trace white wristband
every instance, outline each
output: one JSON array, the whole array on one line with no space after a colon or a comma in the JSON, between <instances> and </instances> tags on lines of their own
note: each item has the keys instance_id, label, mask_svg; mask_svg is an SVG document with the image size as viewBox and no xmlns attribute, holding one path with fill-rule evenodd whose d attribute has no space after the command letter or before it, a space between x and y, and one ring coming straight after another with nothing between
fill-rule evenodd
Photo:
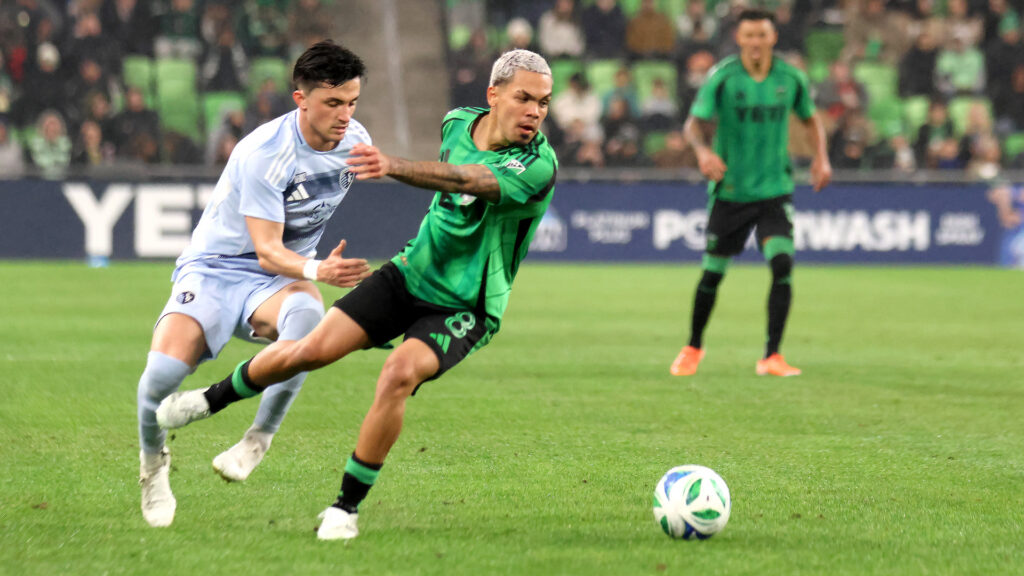
<instances>
[{"instance_id":1,"label":"white wristband","mask_svg":"<svg viewBox=\"0 0 1024 576\"><path fill-rule=\"evenodd\" d=\"M305 279L315 282L318 278L317 274L319 266L321 262L320 260L308 259L304 265L302 274Z\"/></svg>"}]
</instances>

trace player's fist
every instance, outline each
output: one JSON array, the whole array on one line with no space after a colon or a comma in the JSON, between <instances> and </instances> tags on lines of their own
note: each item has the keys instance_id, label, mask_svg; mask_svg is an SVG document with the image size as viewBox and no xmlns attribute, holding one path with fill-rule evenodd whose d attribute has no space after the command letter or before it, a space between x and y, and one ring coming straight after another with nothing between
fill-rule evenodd
<instances>
[{"instance_id":1,"label":"player's fist","mask_svg":"<svg viewBox=\"0 0 1024 576\"><path fill-rule=\"evenodd\" d=\"M388 174L390 166L389 157L381 152L377 147L368 145L362 143L358 143L350 150L350 156L347 161L350 168L350 172L356 175L356 179L361 180L380 178Z\"/></svg>"},{"instance_id":2,"label":"player's fist","mask_svg":"<svg viewBox=\"0 0 1024 576\"><path fill-rule=\"evenodd\" d=\"M347 244L344 238L320 264L317 271L319 281L338 287L354 287L371 273L367 260L359 258L343 258L343 252Z\"/></svg>"},{"instance_id":3,"label":"player's fist","mask_svg":"<svg viewBox=\"0 0 1024 576\"><path fill-rule=\"evenodd\" d=\"M727 169L727 167L723 160L714 152L708 148L701 148L697 153L698 165L701 173L711 181L718 182L722 180Z\"/></svg>"},{"instance_id":4,"label":"player's fist","mask_svg":"<svg viewBox=\"0 0 1024 576\"><path fill-rule=\"evenodd\" d=\"M815 192L819 191L830 183L832 175L832 168L827 157L816 157L812 163L811 170L811 183Z\"/></svg>"}]
</instances>

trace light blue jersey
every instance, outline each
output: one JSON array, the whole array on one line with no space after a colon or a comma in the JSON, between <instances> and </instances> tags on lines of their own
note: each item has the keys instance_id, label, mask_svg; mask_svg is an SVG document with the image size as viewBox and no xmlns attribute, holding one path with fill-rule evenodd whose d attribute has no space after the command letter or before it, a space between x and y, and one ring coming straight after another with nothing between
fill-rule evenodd
<instances>
[{"instance_id":1,"label":"light blue jersey","mask_svg":"<svg viewBox=\"0 0 1024 576\"><path fill-rule=\"evenodd\" d=\"M350 120L344 139L332 150L324 152L315 151L305 142L298 125L299 113L297 109L259 127L240 141L233 151L215 188L214 194L193 233L189 244L177 261L175 276L188 265L219 269L244 270L266 274L260 267L245 220L247 216L284 223L283 241L286 248L306 257L314 257L326 223L347 193L354 179L346 164L351 148L358 143L370 144L371 140L365 128L354 119Z\"/></svg>"}]
</instances>

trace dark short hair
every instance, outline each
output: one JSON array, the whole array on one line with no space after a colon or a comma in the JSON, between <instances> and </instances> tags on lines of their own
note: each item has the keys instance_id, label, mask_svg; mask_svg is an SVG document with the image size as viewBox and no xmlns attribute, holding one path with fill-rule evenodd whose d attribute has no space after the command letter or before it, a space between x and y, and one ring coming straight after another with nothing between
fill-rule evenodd
<instances>
[{"instance_id":1,"label":"dark short hair","mask_svg":"<svg viewBox=\"0 0 1024 576\"><path fill-rule=\"evenodd\" d=\"M775 16L773 12L762 9L752 8L750 9L745 9L738 15L737 23L744 21L756 21L767 20L771 22L774 26L776 22Z\"/></svg>"},{"instance_id":2,"label":"dark short hair","mask_svg":"<svg viewBox=\"0 0 1024 576\"><path fill-rule=\"evenodd\" d=\"M330 87L339 86L355 78L362 78L365 74L365 66L362 60L351 51L327 39L310 46L296 61L293 72L293 83L298 90L311 90L324 84Z\"/></svg>"}]
</instances>

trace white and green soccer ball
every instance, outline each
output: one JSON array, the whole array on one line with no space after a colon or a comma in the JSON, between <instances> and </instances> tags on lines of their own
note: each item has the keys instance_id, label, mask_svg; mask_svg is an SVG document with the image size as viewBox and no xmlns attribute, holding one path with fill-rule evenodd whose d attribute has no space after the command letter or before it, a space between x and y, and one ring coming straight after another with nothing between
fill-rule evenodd
<instances>
[{"instance_id":1,"label":"white and green soccer ball","mask_svg":"<svg viewBox=\"0 0 1024 576\"><path fill-rule=\"evenodd\" d=\"M712 470L706 467L697 465L685 465L672 468L660 479L654 492L653 505L653 513L656 521L668 536L678 539L706 539L721 531L728 522L731 506L731 499L728 487L722 478Z\"/></svg>"}]
</instances>

